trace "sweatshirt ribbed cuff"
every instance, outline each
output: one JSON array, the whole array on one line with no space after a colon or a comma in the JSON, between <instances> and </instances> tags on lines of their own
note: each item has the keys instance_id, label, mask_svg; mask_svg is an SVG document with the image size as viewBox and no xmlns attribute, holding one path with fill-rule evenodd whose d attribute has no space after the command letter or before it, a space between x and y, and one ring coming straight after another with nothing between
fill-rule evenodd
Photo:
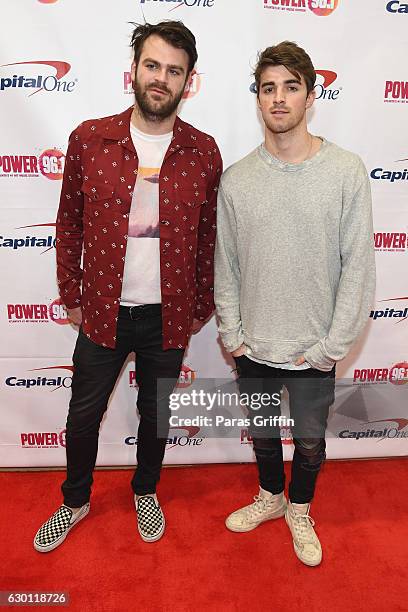
<instances>
[{"instance_id":1,"label":"sweatshirt ribbed cuff","mask_svg":"<svg viewBox=\"0 0 408 612\"><path fill-rule=\"evenodd\" d=\"M240 330L235 331L220 333L221 339L223 344L225 348L228 352L233 352L243 344L244 340L242 329L238 329Z\"/></svg>"},{"instance_id":2,"label":"sweatshirt ribbed cuff","mask_svg":"<svg viewBox=\"0 0 408 612\"><path fill-rule=\"evenodd\" d=\"M304 357L309 364L314 368L323 371L330 371L333 367L336 362L328 356L324 350L322 344L321 340L311 347L304 353Z\"/></svg>"}]
</instances>

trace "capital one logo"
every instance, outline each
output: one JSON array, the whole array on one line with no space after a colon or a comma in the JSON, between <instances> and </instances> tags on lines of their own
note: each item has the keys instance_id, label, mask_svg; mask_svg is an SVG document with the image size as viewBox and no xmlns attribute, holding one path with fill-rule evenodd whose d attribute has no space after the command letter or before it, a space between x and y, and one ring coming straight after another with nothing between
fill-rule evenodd
<instances>
[{"instance_id":1,"label":"capital one logo","mask_svg":"<svg viewBox=\"0 0 408 612\"><path fill-rule=\"evenodd\" d=\"M0 76L0 94L17 89L21 89L28 94L29 97L42 91L49 92L71 93L74 89L77 83L77 79L70 81L62 78L67 75L71 68L70 64L63 61L43 60L10 63L1 65L1 73L6 72L7 76ZM49 75L50 69L56 73Z\"/></svg>"},{"instance_id":2,"label":"capital one logo","mask_svg":"<svg viewBox=\"0 0 408 612\"><path fill-rule=\"evenodd\" d=\"M402 2L398 0L392 0L386 3L386 9L389 13L398 14L408 14L408 4L404 2Z\"/></svg>"},{"instance_id":3,"label":"capital one logo","mask_svg":"<svg viewBox=\"0 0 408 612\"><path fill-rule=\"evenodd\" d=\"M200 8L211 8L215 5L215 0L140 0L140 4L153 4L162 5L166 4L170 5L169 12L181 7Z\"/></svg>"},{"instance_id":4,"label":"capital one logo","mask_svg":"<svg viewBox=\"0 0 408 612\"><path fill-rule=\"evenodd\" d=\"M190 426L184 426L182 427L170 427L169 430L170 437L166 438L166 450L178 447L186 447L184 446L193 447L200 446L204 443L204 438L196 437L200 430L200 427ZM124 443L127 445L137 445L138 440L136 436L132 435L125 438ZM180 432L186 432L181 435L171 435L173 430Z\"/></svg>"},{"instance_id":5,"label":"capital one logo","mask_svg":"<svg viewBox=\"0 0 408 612\"><path fill-rule=\"evenodd\" d=\"M385 169L382 167L375 167L370 173L370 177L375 180L389 181L391 183L408 180L408 168L389 169ZM407 158L403 159L398 159L395 163L407 162L408 160Z\"/></svg>"},{"instance_id":6,"label":"capital one logo","mask_svg":"<svg viewBox=\"0 0 408 612\"><path fill-rule=\"evenodd\" d=\"M26 235L25 237L12 237L8 236L6 237L0 236L0 248L8 248L14 251L21 251L21 249L32 248L46 248L40 253L42 254L47 252L54 248L56 244L56 239L53 235L49 234L45 237L43 237ZM40 228L46 228L50 227L55 228L56 224L54 223L46 223L42 224L23 226L15 229Z\"/></svg>"},{"instance_id":7,"label":"capital one logo","mask_svg":"<svg viewBox=\"0 0 408 612\"><path fill-rule=\"evenodd\" d=\"M408 419L396 417L397 418L392 418L370 421L362 423L362 429L356 431L350 430L343 430L339 432L338 437L358 440L370 438L377 438L379 443L383 439L408 438L408 432L407 428L408 424ZM383 427L380 429L377 427Z\"/></svg>"},{"instance_id":8,"label":"capital one logo","mask_svg":"<svg viewBox=\"0 0 408 612\"><path fill-rule=\"evenodd\" d=\"M56 366L51 366L29 370L31 372L46 372L47 375L32 374L29 378L25 377L11 376L7 377L5 381L6 386L14 388L18 390L24 389L28 390L33 389L40 389L47 388L52 392L62 388L70 389L72 382L73 365L58 365ZM71 374L62 376L60 372L62 370L66 370ZM52 371L57 370L57 376L50 375L50 370Z\"/></svg>"},{"instance_id":9,"label":"capital one logo","mask_svg":"<svg viewBox=\"0 0 408 612\"><path fill-rule=\"evenodd\" d=\"M339 0L263 0L263 4L264 8L269 9L282 10L290 12L305 12L308 10L319 16L326 16L331 15L333 11L338 7Z\"/></svg>"},{"instance_id":10,"label":"capital one logo","mask_svg":"<svg viewBox=\"0 0 408 612\"><path fill-rule=\"evenodd\" d=\"M343 87L331 87L337 79L337 73L333 71L327 70L316 70L316 74L319 78L319 82L315 85L314 89L316 96L316 100L336 100L338 97ZM323 79L323 82L320 81Z\"/></svg>"},{"instance_id":11,"label":"capital one logo","mask_svg":"<svg viewBox=\"0 0 408 612\"><path fill-rule=\"evenodd\" d=\"M393 319L394 323L400 323L408 319L408 307L404 307L405 305L401 308L387 307L384 309L371 310L370 317L375 321L378 319ZM408 301L408 296L390 298L380 301L383 302L395 302L393 301L401 302Z\"/></svg>"}]
</instances>

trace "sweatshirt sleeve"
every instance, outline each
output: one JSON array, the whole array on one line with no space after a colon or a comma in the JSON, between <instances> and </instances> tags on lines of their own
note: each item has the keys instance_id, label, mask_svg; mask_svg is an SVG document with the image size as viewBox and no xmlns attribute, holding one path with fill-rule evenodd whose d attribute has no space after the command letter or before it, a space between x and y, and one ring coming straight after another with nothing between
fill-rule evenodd
<instances>
[{"instance_id":1,"label":"sweatshirt sleeve","mask_svg":"<svg viewBox=\"0 0 408 612\"><path fill-rule=\"evenodd\" d=\"M211 174L207 186L207 202L200 207L200 219L198 229L197 256L196 267L197 291L196 301L195 318L202 321L206 320L214 311L214 253L216 233L216 212L218 187L222 172L222 159L218 147L214 140L213 147L213 160L211 164Z\"/></svg>"},{"instance_id":2,"label":"sweatshirt sleeve","mask_svg":"<svg viewBox=\"0 0 408 612\"><path fill-rule=\"evenodd\" d=\"M364 164L359 160L351 191L343 196L343 206L340 227L340 242L341 274L336 297L335 308L329 333L304 353L304 357L311 366L319 370L328 371L332 368L335 362L344 358L347 354L368 320L369 313L374 299L375 285L375 257L373 239L373 228L370 183Z\"/></svg>"},{"instance_id":3,"label":"sweatshirt sleeve","mask_svg":"<svg viewBox=\"0 0 408 612\"><path fill-rule=\"evenodd\" d=\"M217 233L215 253L215 273L214 296L218 320L218 328L223 343L227 351L231 352L237 349L243 342L240 308L240 294L241 280L237 249L237 226L235 212L232 203L226 194L221 181L218 193L217 214Z\"/></svg>"}]
</instances>

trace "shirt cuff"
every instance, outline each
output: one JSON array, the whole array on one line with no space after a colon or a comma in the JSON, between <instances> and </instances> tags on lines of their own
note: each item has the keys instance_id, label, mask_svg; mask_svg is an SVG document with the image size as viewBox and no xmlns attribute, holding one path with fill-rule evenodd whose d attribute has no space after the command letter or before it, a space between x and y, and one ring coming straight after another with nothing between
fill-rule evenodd
<instances>
[{"instance_id":1,"label":"shirt cuff","mask_svg":"<svg viewBox=\"0 0 408 612\"><path fill-rule=\"evenodd\" d=\"M228 352L232 352L239 348L244 342L244 338L243 333L241 329L235 331L220 333L221 339L223 344L225 348Z\"/></svg>"},{"instance_id":2,"label":"shirt cuff","mask_svg":"<svg viewBox=\"0 0 408 612\"><path fill-rule=\"evenodd\" d=\"M311 347L304 353L304 357L307 362L314 368L323 371L331 371L336 361L329 357L323 348L323 344L321 340Z\"/></svg>"}]
</instances>

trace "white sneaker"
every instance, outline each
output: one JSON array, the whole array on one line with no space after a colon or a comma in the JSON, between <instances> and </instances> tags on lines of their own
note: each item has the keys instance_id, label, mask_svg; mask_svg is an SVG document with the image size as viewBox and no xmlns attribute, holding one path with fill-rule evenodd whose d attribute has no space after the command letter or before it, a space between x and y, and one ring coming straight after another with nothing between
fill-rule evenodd
<instances>
[{"instance_id":1,"label":"white sneaker","mask_svg":"<svg viewBox=\"0 0 408 612\"><path fill-rule=\"evenodd\" d=\"M254 503L246 506L234 512L228 516L225 522L228 529L235 532L246 532L252 530L265 521L279 518L284 516L286 510L287 502L283 492L275 495L260 488L258 495L254 496Z\"/></svg>"},{"instance_id":2,"label":"white sneaker","mask_svg":"<svg viewBox=\"0 0 408 612\"><path fill-rule=\"evenodd\" d=\"M293 504L289 501L286 512L285 517L293 538L293 544L296 555L303 563L309 566L316 566L320 564L322 559L322 552L321 545L313 527L316 524L309 514L310 504Z\"/></svg>"}]
</instances>

